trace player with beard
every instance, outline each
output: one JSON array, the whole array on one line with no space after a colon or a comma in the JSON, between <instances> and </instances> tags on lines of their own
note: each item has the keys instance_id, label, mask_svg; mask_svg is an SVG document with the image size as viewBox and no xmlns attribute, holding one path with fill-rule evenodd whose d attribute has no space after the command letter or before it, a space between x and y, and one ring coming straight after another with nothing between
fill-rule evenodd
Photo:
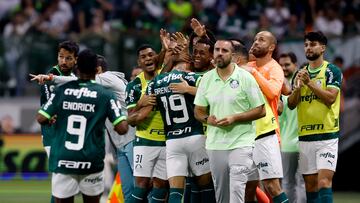
<instances>
[{"instance_id":1,"label":"player with beard","mask_svg":"<svg viewBox=\"0 0 360 203\"><path fill-rule=\"evenodd\" d=\"M332 180L335 172L338 156L339 119L340 103L340 91L342 80L342 75L340 69L336 66L324 60L324 53L326 49L327 39L321 32L308 32L304 38L304 51L309 64L299 71L294 80L294 89L288 100L288 105L291 110L297 107L298 117L299 148L300 156L299 160L300 170L304 177L307 200L309 202L333 202L332 187Z\"/></svg>"},{"instance_id":2,"label":"player with beard","mask_svg":"<svg viewBox=\"0 0 360 203\"><path fill-rule=\"evenodd\" d=\"M214 55L216 68L205 73L200 83L195 99L195 116L200 122L208 124L206 146L210 161L210 167L214 183L217 202L222 203L244 202L245 190L248 175L255 169L252 157L255 135L254 120L265 116L264 99L258 85L252 76L247 72L231 62L234 50L230 40L218 40L214 47Z\"/></svg>"},{"instance_id":3,"label":"player with beard","mask_svg":"<svg viewBox=\"0 0 360 203\"><path fill-rule=\"evenodd\" d=\"M161 71L157 69L157 55L153 48L149 45L141 45L137 52L138 56L138 66L144 70L137 77L127 85L126 89L127 95L126 100L129 118L129 123L136 126L136 134L133 148L134 160L134 168L135 186L130 200L125 202L141 202L146 200L148 189L151 188L150 183L151 177L153 181L151 202L162 202L166 200L167 188L166 157L164 125L159 111L157 108L153 108L150 114L145 120L141 121L131 118L136 118L139 112L142 107L155 105L156 101L156 97L153 95L146 95L145 93L149 82Z\"/></svg>"},{"instance_id":4,"label":"player with beard","mask_svg":"<svg viewBox=\"0 0 360 203\"><path fill-rule=\"evenodd\" d=\"M57 202L63 203L74 202L74 196L80 192L83 194L83 202L87 202L91 203L100 202L101 195L104 190L104 170L105 140L104 136L105 124L105 119L109 118L116 132L120 134L125 134L128 129L128 125L126 121L126 117L121 111L119 102L113 93L95 82L97 58L96 54L89 50L84 50L79 55L77 60L78 66L79 80L69 82L56 88L55 92L51 94L50 98L41 108L38 112L37 121L42 125L54 125L53 138L49 160L49 169L52 173L52 193ZM56 115L56 123L51 122Z\"/></svg>"},{"instance_id":5,"label":"player with beard","mask_svg":"<svg viewBox=\"0 0 360 203\"><path fill-rule=\"evenodd\" d=\"M58 47L58 64L54 66L48 71L47 75L53 75L74 76L73 72L72 72L76 64L77 57L79 49L79 45L72 41L65 41L60 43ZM44 147L47 154L49 157L51 143L53 138L53 130L52 132L53 127L48 125L41 125L41 129ZM55 83L48 83L41 86L41 90L40 104L43 105L47 102L50 97L51 93L53 93L55 89Z\"/></svg>"},{"instance_id":6,"label":"player with beard","mask_svg":"<svg viewBox=\"0 0 360 203\"><path fill-rule=\"evenodd\" d=\"M211 62L213 58L213 48L214 50L213 42L206 38L200 38L193 46L192 60L192 64L191 68L193 72L194 72L198 75L204 75L208 71L214 68ZM201 202L204 191L202 192L197 185L195 179L191 177L186 177L186 188L184 194L184 202ZM169 87L173 91L180 93L187 93L191 94L195 96L198 87L188 85L186 81L181 78L181 83L171 83ZM206 136L206 124L204 124L204 130ZM209 194L209 189L206 190L207 194Z\"/></svg>"},{"instance_id":7,"label":"player with beard","mask_svg":"<svg viewBox=\"0 0 360 203\"><path fill-rule=\"evenodd\" d=\"M283 176L280 148L278 136L280 136L278 121L278 103L281 95L281 91L284 79L284 74L281 66L271 57L277 45L277 41L273 34L267 31L260 31L255 37L250 51L255 57L255 61L249 62L247 66L243 66L246 70L252 74L259 85L262 92L265 98L265 102L266 116L256 121L256 137L253 158L258 170L250 176L247 191L247 202L254 201L258 180L261 180L267 192L268 192L275 203L288 201L286 196L281 187L280 180Z\"/></svg>"}]
</instances>

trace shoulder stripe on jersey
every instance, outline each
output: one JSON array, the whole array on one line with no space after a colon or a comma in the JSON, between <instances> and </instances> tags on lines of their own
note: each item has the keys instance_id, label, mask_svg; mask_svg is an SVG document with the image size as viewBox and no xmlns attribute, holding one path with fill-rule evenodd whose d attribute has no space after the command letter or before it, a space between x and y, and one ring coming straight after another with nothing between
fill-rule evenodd
<instances>
[{"instance_id":1,"label":"shoulder stripe on jersey","mask_svg":"<svg viewBox=\"0 0 360 203\"><path fill-rule=\"evenodd\" d=\"M334 88L339 90L341 89L337 86L333 85L327 85L326 87Z\"/></svg>"},{"instance_id":2,"label":"shoulder stripe on jersey","mask_svg":"<svg viewBox=\"0 0 360 203\"><path fill-rule=\"evenodd\" d=\"M57 65L53 67L56 71L57 70L60 76L63 76L62 72L60 70L58 65Z\"/></svg>"},{"instance_id":3,"label":"shoulder stripe on jersey","mask_svg":"<svg viewBox=\"0 0 360 203\"><path fill-rule=\"evenodd\" d=\"M196 80L195 87L198 87L200 82L202 78L201 76Z\"/></svg>"},{"instance_id":4,"label":"shoulder stripe on jersey","mask_svg":"<svg viewBox=\"0 0 360 203\"><path fill-rule=\"evenodd\" d=\"M114 126L121 122L122 121L127 119L127 117L126 116L122 116L117 119L112 123L113 125Z\"/></svg>"},{"instance_id":5,"label":"shoulder stripe on jersey","mask_svg":"<svg viewBox=\"0 0 360 203\"><path fill-rule=\"evenodd\" d=\"M126 109L129 109L134 107L138 104L133 104L126 106Z\"/></svg>"},{"instance_id":6,"label":"shoulder stripe on jersey","mask_svg":"<svg viewBox=\"0 0 360 203\"><path fill-rule=\"evenodd\" d=\"M40 109L38 112L40 114L44 116L48 119L52 118L51 117L48 113Z\"/></svg>"}]
</instances>

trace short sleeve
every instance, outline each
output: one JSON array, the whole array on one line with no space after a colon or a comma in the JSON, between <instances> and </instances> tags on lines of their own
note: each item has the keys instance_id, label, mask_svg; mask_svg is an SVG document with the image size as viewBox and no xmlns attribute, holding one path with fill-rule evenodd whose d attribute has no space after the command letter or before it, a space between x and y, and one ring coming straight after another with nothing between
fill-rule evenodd
<instances>
[{"instance_id":1,"label":"short sleeve","mask_svg":"<svg viewBox=\"0 0 360 203\"><path fill-rule=\"evenodd\" d=\"M58 106L60 98L60 93L59 89L56 89L54 93L51 93L49 98L47 101L41 108L38 112L44 116L49 119L54 115L55 115L58 110Z\"/></svg>"},{"instance_id":2,"label":"short sleeve","mask_svg":"<svg viewBox=\"0 0 360 203\"><path fill-rule=\"evenodd\" d=\"M202 106L204 107L209 106L208 99L207 101L206 95L207 87L206 82L207 84L206 79L202 77L200 82L198 86L198 88L195 97L194 104L198 106Z\"/></svg>"},{"instance_id":3,"label":"short sleeve","mask_svg":"<svg viewBox=\"0 0 360 203\"><path fill-rule=\"evenodd\" d=\"M341 71L338 67L333 64L329 64L326 70L325 77L326 75L326 85L327 87L331 87L339 89L341 88L342 80L342 75Z\"/></svg>"},{"instance_id":4,"label":"short sleeve","mask_svg":"<svg viewBox=\"0 0 360 203\"><path fill-rule=\"evenodd\" d=\"M130 82L126 87L126 97L125 102L126 100L127 109L128 109L132 108L136 106L138 100L140 99L141 95L141 84L140 79L136 78L136 79Z\"/></svg>"},{"instance_id":5,"label":"short sleeve","mask_svg":"<svg viewBox=\"0 0 360 203\"><path fill-rule=\"evenodd\" d=\"M121 104L119 100L115 97L114 93L110 92L112 93L108 95L108 106L112 107L110 108L108 108L107 115L107 116L114 126L121 122L121 121L126 120L126 116L125 116L124 112L121 111Z\"/></svg>"},{"instance_id":6,"label":"short sleeve","mask_svg":"<svg viewBox=\"0 0 360 203\"><path fill-rule=\"evenodd\" d=\"M183 77L186 82L187 80L187 82L190 86L194 86L194 87L198 86L201 79L201 75L197 74L193 72L189 72L191 73L188 73Z\"/></svg>"},{"instance_id":7,"label":"short sleeve","mask_svg":"<svg viewBox=\"0 0 360 203\"><path fill-rule=\"evenodd\" d=\"M150 95L155 93L154 92L155 79L152 80L148 83L146 91L146 95Z\"/></svg>"}]
</instances>

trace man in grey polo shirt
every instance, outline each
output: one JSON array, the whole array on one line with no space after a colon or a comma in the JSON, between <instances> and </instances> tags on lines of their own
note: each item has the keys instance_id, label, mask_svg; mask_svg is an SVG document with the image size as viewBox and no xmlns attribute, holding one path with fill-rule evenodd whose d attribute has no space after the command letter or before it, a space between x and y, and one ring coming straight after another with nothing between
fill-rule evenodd
<instances>
[{"instance_id":1,"label":"man in grey polo shirt","mask_svg":"<svg viewBox=\"0 0 360 203\"><path fill-rule=\"evenodd\" d=\"M218 40L215 45L214 52L214 59L217 67L204 75L200 83L195 99L195 117L200 121L208 124L206 147L208 151L210 162L210 167L213 177L216 194L216 199L218 203L239 202L244 202L244 195L248 174L255 169L252 157L255 135L255 125L254 120L265 116L264 99L257 83L251 74L244 70L239 68L235 63L231 63L232 55L234 50L231 40Z\"/></svg>"}]
</instances>

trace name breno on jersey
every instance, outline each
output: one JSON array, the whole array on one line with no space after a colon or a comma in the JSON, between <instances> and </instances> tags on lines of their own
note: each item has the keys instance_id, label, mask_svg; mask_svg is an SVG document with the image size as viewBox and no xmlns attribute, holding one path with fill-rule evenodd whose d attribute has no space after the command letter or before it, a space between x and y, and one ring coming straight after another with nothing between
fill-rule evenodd
<instances>
[{"instance_id":1,"label":"name breno on jersey","mask_svg":"<svg viewBox=\"0 0 360 203\"><path fill-rule=\"evenodd\" d=\"M156 88L155 87L154 92L156 95L168 93L172 92L168 86L164 87Z\"/></svg>"}]
</instances>

